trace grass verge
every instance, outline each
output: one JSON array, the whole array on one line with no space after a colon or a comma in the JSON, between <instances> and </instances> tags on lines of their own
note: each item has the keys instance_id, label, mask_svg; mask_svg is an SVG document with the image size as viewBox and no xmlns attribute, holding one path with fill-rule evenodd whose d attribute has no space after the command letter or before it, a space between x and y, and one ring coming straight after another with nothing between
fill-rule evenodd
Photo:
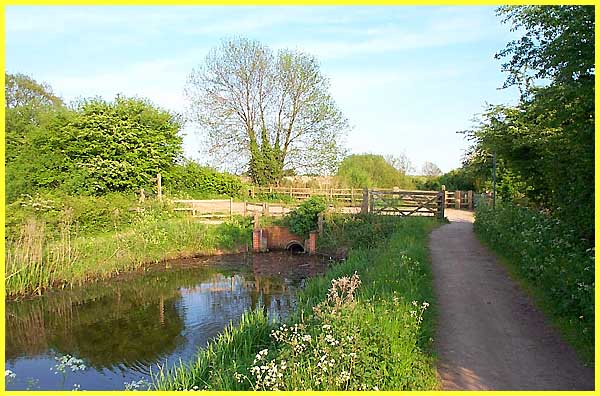
<instances>
[{"instance_id":1,"label":"grass verge","mask_svg":"<svg viewBox=\"0 0 600 396\"><path fill-rule=\"evenodd\" d=\"M298 310L284 325L271 322L260 311L247 313L239 326L229 328L197 356L194 361L163 370L154 377L154 388L162 390L378 390L424 390L436 388L435 366L430 348L433 334L433 312L428 307L432 300L431 276L427 248L427 234L438 224L431 219L417 218L353 217L335 216L328 218L324 243L333 246L346 244L351 248L348 260L334 265L324 276L311 279L299 297Z\"/></svg>"},{"instance_id":2,"label":"grass verge","mask_svg":"<svg viewBox=\"0 0 600 396\"><path fill-rule=\"evenodd\" d=\"M482 242L497 254L513 278L531 295L537 306L541 308L560 332L565 340L574 347L583 361L589 365L594 365L594 322L595 318L594 305L594 250L583 245L576 232L565 227L561 222L546 215L529 209L506 204L497 206L495 210L485 206L478 208L474 225L475 231Z\"/></svg>"},{"instance_id":3,"label":"grass verge","mask_svg":"<svg viewBox=\"0 0 600 396\"><path fill-rule=\"evenodd\" d=\"M41 293L51 287L66 287L80 284L92 280L108 278L125 271L130 271L149 263L180 257L207 254L234 252L241 246L251 242L251 226L248 220L239 219L217 225L210 225L199 223L189 218L178 217L166 218L147 216L140 219L136 224L122 230L91 235L77 236L75 231L67 224L63 225L58 236L53 238L46 235L44 222L33 218L26 222L18 235L9 240L6 245L5 283L7 296L12 297Z\"/></svg>"}]
</instances>

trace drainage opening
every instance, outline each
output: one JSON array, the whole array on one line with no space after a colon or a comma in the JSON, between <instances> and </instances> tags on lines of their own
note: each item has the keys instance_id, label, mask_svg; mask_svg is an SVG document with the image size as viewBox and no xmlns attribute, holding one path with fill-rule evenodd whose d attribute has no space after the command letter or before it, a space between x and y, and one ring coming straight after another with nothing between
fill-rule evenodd
<instances>
[{"instance_id":1,"label":"drainage opening","mask_svg":"<svg viewBox=\"0 0 600 396\"><path fill-rule=\"evenodd\" d=\"M298 242L290 242L287 246L286 250L287 250L293 253L293 254L297 254L304 253L304 247Z\"/></svg>"}]
</instances>

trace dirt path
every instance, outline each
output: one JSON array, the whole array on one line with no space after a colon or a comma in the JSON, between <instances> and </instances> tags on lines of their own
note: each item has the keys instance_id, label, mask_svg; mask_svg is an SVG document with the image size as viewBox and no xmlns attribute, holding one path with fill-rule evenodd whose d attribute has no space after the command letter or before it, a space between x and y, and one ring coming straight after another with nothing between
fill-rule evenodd
<instances>
[{"instance_id":1,"label":"dirt path","mask_svg":"<svg viewBox=\"0 0 600 396\"><path fill-rule=\"evenodd\" d=\"M585 367L580 363L571 347L562 342L557 333L539 311L533 307L529 299L497 262L494 256L475 237L472 226L472 214L464 211L448 210L447 216L451 222L433 231L429 241L438 309L438 327L436 341L438 357L438 370L443 390L591 390L594 386L594 373L592 368Z\"/></svg>"}]
</instances>

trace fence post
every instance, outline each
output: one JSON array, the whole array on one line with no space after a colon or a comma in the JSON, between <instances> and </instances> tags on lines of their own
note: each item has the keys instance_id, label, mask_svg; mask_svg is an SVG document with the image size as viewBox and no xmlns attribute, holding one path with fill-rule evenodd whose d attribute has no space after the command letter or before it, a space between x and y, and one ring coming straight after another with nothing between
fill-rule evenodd
<instances>
[{"instance_id":1,"label":"fence post","mask_svg":"<svg viewBox=\"0 0 600 396\"><path fill-rule=\"evenodd\" d=\"M374 196L373 191L370 191L369 198L369 211L370 213L374 213Z\"/></svg>"},{"instance_id":2,"label":"fence post","mask_svg":"<svg viewBox=\"0 0 600 396\"><path fill-rule=\"evenodd\" d=\"M233 211L233 199L231 196L229 199L229 214L230 220L232 219Z\"/></svg>"},{"instance_id":3,"label":"fence post","mask_svg":"<svg viewBox=\"0 0 600 396\"><path fill-rule=\"evenodd\" d=\"M323 232L324 221L323 217L323 213L322 212L318 214L318 233L321 235Z\"/></svg>"},{"instance_id":4,"label":"fence post","mask_svg":"<svg viewBox=\"0 0 600 396\"><path fill-rule=\"evenodd\" d=\"M363 192L363 196L361 206L361 213L368 213L369 193L368 189L364 187Z\"/></svg>"},{"instance_id":5,"label":"fence post","mask_svg":"<svg viewBox=\"0 0 600 396\"><path fill-rule=\"evenodd\" d=\"M437 200L438 208L438 213L440 220L443 220L445 217L446 196L445 186L442 186L442 191L438 192Z\"/></svg>"},{"instance_id":6,"label":"fence post","mask_svg":"<svg viewBox=\"0 0 600 396\"><path fill-rule=\"evenodd\" d=\"M443 199L443 205L445 209L447 206L448 198L447 194L446 187L445 185L442 185Z\"/></svg>"},{"instance_id":7,"label":"fence post","mask_svg":"<svg viewBox=\"0 0 600 396\"><path fill-rule=\"evenodd\" d=\"M263 215L265 216L269 216L269 204L265 202L264 204L263 202Z\"/></svg>"},{"instance_id":8,"label":"fence post","mask_svg":"<svg viewBox=\"0 0 600 396\"><path fill-rule=\"evenodd\" d=\"M243 216L246 217L247 215L247 201L244 201L243 210Z\"/></svg>"},{"instance_id":9,"label":"fence post","mask_svg":"<svg viewBox=\"0 0 600 396\"><path fill-rule=\"evenodd\" d=\"M159 201L162 201L162 180L161 175L159 172L157 175L157 194Z\"/></svg>"},{"instance_id":10,"label":"fence post","mask_svg":"<svg viewBox=\"0 0 600 396\"><path fill-rule=\"evenodd\" d=\"M470 189L467 193L468 209L473 211L474 207L473 191L471 190Z\"/></svg>"}]
</instances>

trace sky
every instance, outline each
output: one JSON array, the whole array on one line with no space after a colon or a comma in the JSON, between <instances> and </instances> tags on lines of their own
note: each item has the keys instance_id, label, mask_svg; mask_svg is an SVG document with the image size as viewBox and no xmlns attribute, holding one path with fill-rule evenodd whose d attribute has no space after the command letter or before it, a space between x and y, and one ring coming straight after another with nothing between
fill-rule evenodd
<instances>
[{"instance_id":1,"label":"sky","mask_svg":"<svg viewBox=\"0 0 600 396\"><path fill-rule=\"evenodd\" d=\"M499 89L507 77L494 55L518 36L495 15L494 7L455 6L451 7L409 6L357 7L184 7L180 6L160 7L141 6L133 7L36 7L15 6L6 8L6 70L10 73L23 73L48 84L66 101L99 96L110 101L118 94L148 98L157 105L174 112L185 114L187 104L183 92L187 77L194 68L202 64L209 50L228 38L243 37L257 40L273 49L289 48L306 52L319 58L322 73L330 79L332 96L352 126L344 140L350 154L407 155L418 173L425 161L433 162L446 172L459 166L468 143L458 131L473 127L475 115L483 112L487 104L515 104L518 98L517 89ZM185 156L204 163L208 162L200 132L196 126L188 123L183 131Z\"/></svg>"}]
</instances>

